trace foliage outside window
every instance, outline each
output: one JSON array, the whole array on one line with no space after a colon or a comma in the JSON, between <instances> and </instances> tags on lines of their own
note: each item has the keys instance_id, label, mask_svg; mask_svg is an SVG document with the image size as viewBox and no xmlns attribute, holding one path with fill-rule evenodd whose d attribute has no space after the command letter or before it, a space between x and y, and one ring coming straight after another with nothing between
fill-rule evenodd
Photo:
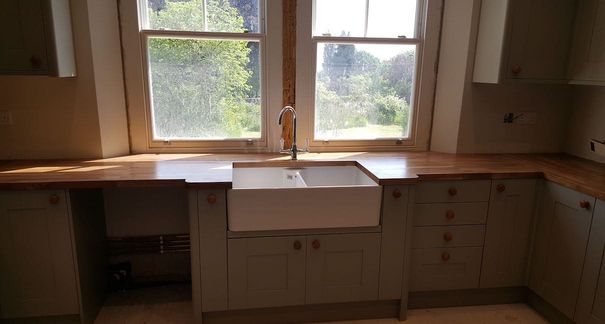
<instances>
[{"instance_id":1,"label":"foliage outside window","mask_svg":"<svg viewBox=\"0 0 605 324\"><path fill-rule=\"evenodd\" d=\"M261 15L263 2L258 0L147 0L141 7L144 48L146 52L150 123L153 139L164 141L261 139L263 135L263 101L262 90L263 74L261 66L264 37Z\"/></svg>"}]
</instances>

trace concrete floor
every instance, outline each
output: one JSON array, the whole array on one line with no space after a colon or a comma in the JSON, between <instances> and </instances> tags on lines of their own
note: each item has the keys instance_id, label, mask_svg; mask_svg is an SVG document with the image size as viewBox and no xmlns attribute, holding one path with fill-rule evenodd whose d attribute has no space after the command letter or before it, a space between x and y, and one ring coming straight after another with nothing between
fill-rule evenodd
<instances>
[{"instance_id":1,"label":"concrete floor","mask_svg":"<svg viewBox=\"0 0 605 324\"><path fill-rule=\"evenodd\" d=\"M193 318L190 291L190 287L184 286L157 289L153 288L139 290L135 293L117 294L112 295L107 301L96 320L95 324L126 324L130 323L143 324L177 324L191 323ZM516 323L531 324L549 323L528 306L524 304L510 304L508 305L500 305L442 308L413 310L409 311L408 321L400 322L396 319L384 319L332 322L330 324L390 324L395 323L418 324L435 324L439 323L458 324L476 323L481 324L512 324Z\"/></svg>"}]
</instances>

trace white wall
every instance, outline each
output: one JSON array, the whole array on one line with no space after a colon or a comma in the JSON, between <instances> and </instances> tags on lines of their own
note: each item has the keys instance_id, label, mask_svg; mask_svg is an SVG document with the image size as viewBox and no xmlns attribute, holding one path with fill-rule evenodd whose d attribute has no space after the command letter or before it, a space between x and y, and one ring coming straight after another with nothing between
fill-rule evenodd
<instances>
[{"instance_id":1,"label":"white wall","mask_svg":"<svg viewBox=\"0 0 605 324\"><path fill-rule=\"evenodd\" d=\"M592 138L601 140L605 139L605 87L593 86L575 86L573 92L573 103L571 113L569 132L567 136L565 151L571 154L603 163L605 163L605 157L599 156L594 153L590 150L589 142Z\"/></svg>"},{"instance_id":2,"label":"white wall","mask_svg":"<svg viewBox=\"0 0 605 324\"><path fill-rule=\"evenodd\" d=\"M517 84L496 85L478 84L471 84L470 100L466 102L461 119L460 132L458 140L458 153L532 153L559 152L563 151L572 96L571 87L563 85ZM506 112L520 113L532 112L537 114L537 120L535 125L503 124L503 117Z\"/></svg>"},{"instance_id":3,"label":"white wall","mask_svg":"<svg viewBox=\"0 0 605 324\"><path fill-rule=\"evenodd\" d=\"M115 65L120 61L119 38L102 38L99 33L110 34L117 29L117 16L112 17L112 7L117 6L114 1L88 0L90 1L71 1L71 10L78 77L64 79L39 76L0 76L0 109L12 112L13 125L0 125L0 159L94 158L128 154L128 139L125 115L125 108L121 73L115 73L122 65ZM99 6L105 8L105 14L96 17ZM89 12L88 4L93 2L95 10ZM91 26L89 17L95 16L95 24ZM91 27L95 28L91 38Z\"/></svg>"},{"instance_id":4,"label":"white wall","mask_svg":"<svg viewBox=\"0 0 605 324\"><path fill-rule=\"evenodd\" d=\"M567 131L567 122L572 101L572 88L564 85L543 85L507 82L495 85L479 84L472 83L475 50L479 20L480 0L445 0L445 7L437 89L431 144L431 151L455 153L529 153L562 152ZM535 112L538 118L535 125L503 124L503 117L505 112Z\"/></svg>"}]
</instances>

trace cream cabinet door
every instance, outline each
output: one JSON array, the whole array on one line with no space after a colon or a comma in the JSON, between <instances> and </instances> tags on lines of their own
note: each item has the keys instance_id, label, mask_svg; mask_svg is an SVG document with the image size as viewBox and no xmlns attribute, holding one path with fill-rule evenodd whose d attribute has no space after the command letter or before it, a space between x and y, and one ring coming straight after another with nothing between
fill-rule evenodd
<instances>
[{"instance_id":1,"label":"cream cabinet door","mask_svg":"<svg viewBox=\"0 0 605 324\"><path fill-rule=\"evenodd\" d=\"M307 304L378 300L380 252L380 233L369 233L365 234L343 234L307 236Z\"/></svg>"},{"instance_id":2,"label":"cream cabinet door","mask_svg":"<svg viewBox=\"0 0 605 324\"><path fill-rule=\"evenodd\" d=\"M47 63L43 9L41 0L0 0L0 41L2 45L0 48L0 74L45 74L48 69Z\"/></svg>"},{"instance_id":3,"label":"cream cabinet door","mask_svg":"<svg viewBox=\"0 0 605 324\"><path fill-rule=\"evenodd\" d=\"M574 37L570 62L569 67L569 77L572 83L589 83L594 82L600 84L605 83L605 0L583 0L578 2L578 8L576 17Z\"/></svg>"},{"instance_id":4,"label":"cream cabinet door","mask_svg":"<svg viewBox=\"0 0 605 324\"><path fill-rule=\"evenodd\" d=\"M0 192L0 318L10 318L78 314L79 309L76 278L69 218L65 191L30 191L28 192Z\"/></svg>"},{"instance_id":5,"label":"cream cabinet door","mask_svg":"<svg viewBox=\"0 0 605 324\"><path fill-rule=\"evenodd\" d=\"M576 304L592 218L595 198L552 183L545 183L541 208L537 224L530 276L530 288L540 296L564 314L570 318L574 318Z\"/></svg>"},{"instance_id":6,"label":"cream cabinet door","mask_svg":"<svg viewBox=\"0 0 605 324\"><path fill-rule=\"evenodd\" d=\"M575 321L580 324L605 324L605 201L598 200L595 208L586 257L577 307L575 317Z\"/></svg>"},{"instance_id":7,"label":"cream cabinet door","mask_svg":"<svg viewBox=\"0 0 605 324\"><path fill-rule=\"evenodd\" d=\"M272 307L291 305L300 305L305 303L305 255L306 241L304 236L293 236L289 237L275 237L228 239L228 265L229 309Z\"/></svg>"},{"instance_id":8,"label":"cream cabinet door","mask_svg":"<svg viewBox=\"0 0 605 324\"><path fill-rule=\"evenodd\" d=\"M482 288L525 286L531 228L534 211L536 182L535 178L521 180L494 180L492 185L483 255L480 286Z\"/></svg>"},{"instance_id":9,"label":"cream cabinet door","mask_svg":"<svg viewBox=\"0 0 605 324\"><path fill-rule=\"evenodd\" d=\"M567 77L567 70L568 56L573 30L574 16L576 0L513 0L510 12L510 24L509 53L507 77L514 79L565 81Z\"/></svg>"}]
</instances>

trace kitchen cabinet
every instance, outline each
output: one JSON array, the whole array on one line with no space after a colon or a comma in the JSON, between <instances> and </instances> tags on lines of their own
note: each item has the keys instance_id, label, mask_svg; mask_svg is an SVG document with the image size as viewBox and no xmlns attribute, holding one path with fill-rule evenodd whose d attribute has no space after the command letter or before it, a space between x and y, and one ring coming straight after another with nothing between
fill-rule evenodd
<instances>
[{"instance_id":1,"label":"kitchen cabinet","mask_svg":"<svg viewBox=\"0 0 605 324\"><path fill-rule=\"evenodd\" d=\"M410 282L410 291L433 291L478 288L481 263L482 247L454 247L452 248L442 248L414 249L412 253L412 274Z\"/></svg>"},{"instance_id":2,"label":"kitchen cabinet","mask_svg":"<svg viewBox=\"0 0 605 324\"><path fill-rule=\"evenodd\" d=\"M30 192L0 192L0 318L10 318L80 314L74 254L66 191L32 191Z\"/></svg>"},{"instance_id":3,"label":"kitchen cabinet","mask_svg":"<svg viewBox=\"0 0 605 324\"><path fill-rule=\"evenodd\" d=\"M307 241L307 303L311 304L355 301L374 300L378 299L378 290L380 255L380 233L367 233L363 234L341 234L308 236Z\"/></svg>"},{"instance_id":4,"label":"kitchen cabinet","mask_svg":"<svg viewBox=\"0 0 605 324\"><path fill-rule=\"evenodd\" d=\"M494 180L492 183L483 256L480 288L513 287L526 285L526 278L531 228L534 213L536 184L536 179L524 179L520 180Z\"/></svg>"},{"instance_id":5,"label":"kitchen cabinet","mask_svg":"<svg viewBox=\"0 0 605 324\"><path fill-rule=\"evenodd\" d=\"M306 238L302 236L292 236L290 237L248 238L238 239L230 239L228 244L229 276L229 309L270 307L305 304L305 288Z\"/></svg>"},{"instance_id":6,"label":"kitchen cabinet","mask_svg":"<svg viewBox=\"0 0 605 324\"><path fill-rule=\"evenodd\" d=\"M580 324L605 324L605 201L598 200L595 207L586 256L575 317L575 321Z\"/></svg>"},{"instance_id":7,"label":"kitchen cabinet","mask_svg":"<svg viewBox=\"0 0 605 324\"><path fill-rule=\"evenodd\" d=\"M485 225L490 195L491 180L464 180L462 181L436 181L422 182L417 186L414 210L414 223L412 241L410 285L410 291L433 291L478 288L481 269L481 261L485 235Z\"/></svg>"},{"instance_id":8,"label":"kitchen cabinet","mask_svg":"<svg viewBox=\"0 0 605 324\"><path fill-rule=\"evenodd\" d=\"M605 85L605 0L583 0L578 2L578 9L576 15L575 29L570 61L569 68L569 76L571 83L582 84L596 84Z\"/></svg>"},{"instance_id":9,"label":"kitchen cabinet","mask_svg":"<svg viewBox=\"0 0 605 324\"><path fill-rule=\"evenodd\" d=\"M538 216L532 259L529 286L534 292L571 319L574 315L580 283L589 234L595 203L595 198L547 181L544 185Z\"/></svg>"},{"instance_id":10,"label":"kitchen cabinet","mask_svg":"<svg viewBox=\"0 0 605 324\"><path fill-rule=\"evenodd\" d=\"M573 28L576 0L483 0L481 10L473 77L473 81L479 83L501 83L504 79L511 80L527 80L537 82L556 82L567 83L567 68Z\"/></svg>"},{"instance_id":11,"label":"kitchen cabinet","mask_svg":"<svg viewBox=\"0 0 605 324\"><path fill-rule=\"evenodd\" d=\"M76 75L76 71L71 22L69 0L0 0L0 41L2 45L0 49L0 74L17 74L48 75L60 77L72 77Z\"/></svg>"},{"instance_id":12,"label":"kitchen cabinet","mask_svg":"<svg viewBox=\"0 0 605 324\"><path fill-rule=\"evenodd\" d=\"M229 309L252 308L353 301L378 300L380 248L380 233L361 233L357 234L344 234L239 238L228 239Z\"/></svg>"}]
</instances>

